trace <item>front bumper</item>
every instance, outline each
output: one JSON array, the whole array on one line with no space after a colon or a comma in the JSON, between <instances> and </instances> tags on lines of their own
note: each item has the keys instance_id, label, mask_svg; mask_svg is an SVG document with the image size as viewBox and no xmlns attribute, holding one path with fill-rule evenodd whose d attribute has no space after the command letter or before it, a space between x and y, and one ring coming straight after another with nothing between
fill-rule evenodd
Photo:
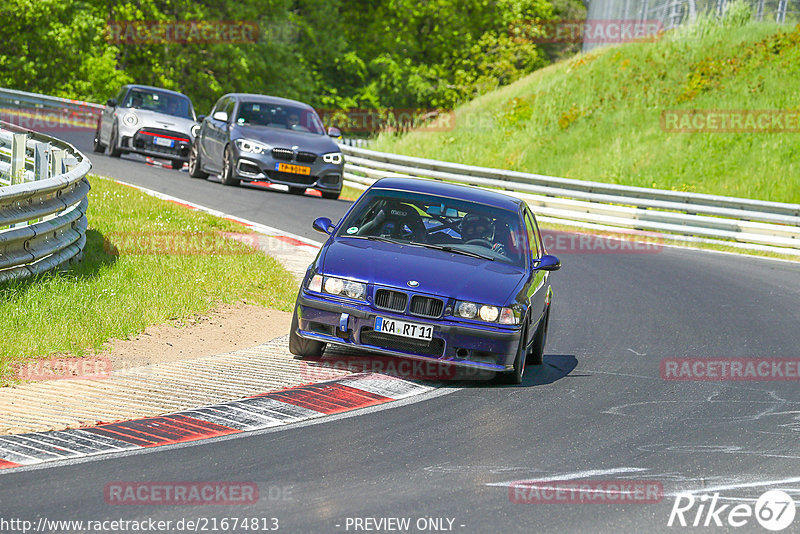
<instances>
[{"instance_id":1,"label":"front bumper","mask_svg":"<svg viewBox=\"0 0 800 534\"><path fill-rule=\"evenodd\" d=\"M312 188L328 192L341 192L343 183L343 165L330 164L323 161L320 155L312 163L275 159L269 154L256 154L240 151L234 142L232 143L234 158L234 178L244 181L263 181L295 187ZM282 163L309 168L309 175L276 171L277 165Z\"/></svg>"},{"instance_id":2,"label":"front bumper","mask_svg":"<svg viewBox=\"0 0 800 534\"><path fill-rule=\"evenodd\" d=\"M126 152L179 161L188 161L192 143L191 137L179 132L142 128L130 136L121 136L121 149ZM166 146L155 143L157 138L166 140L172 143L172 146Z\"/></svg>"},{"instance_id":3,"label":"front bumper","mask_svg":"<svg viewBox=\"0 0 800 534\"><path fill-rule=\"evenodd\" d=\"M297 313L299 330L295 333L302 337L328 343L359 348L383 354L432 362L441 362L452 366L486 371L501 372L513 370L513 365L519 345L521 330L520 326L512 327L488 326L484 327L468 326L445 318L434 320L373 309L367 303L363 305L339 302L333 299L322 298L302 291L298 298ZM433 326L433 341L426 342L374 332L375 318L378 316Z\"/></svg>"}]
</instances>

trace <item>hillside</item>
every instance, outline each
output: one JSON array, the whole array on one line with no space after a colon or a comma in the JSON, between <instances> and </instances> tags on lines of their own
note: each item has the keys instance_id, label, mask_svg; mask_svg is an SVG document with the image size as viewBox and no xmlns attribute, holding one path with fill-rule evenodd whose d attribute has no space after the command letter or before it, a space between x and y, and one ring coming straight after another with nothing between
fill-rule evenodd
<instances>
[{"instance_id":1,"label":"hillside","mask_svg":"<svg viewBox=\"0 0 800 534\"><path fill-rule=\"evenodd\" d=\"M454 128L444 131L416 131L402 137L384 133L370 148L436 159L550 175L623 184L800 203L800 32L800 28L742 21L741 17L729 17L721 22L706 19L666 34L658 42L625 44L574 57L538 71L506 87L487 94L455 110ZM725 125L708 117L705 132L675 131L692 124L680 112L690 110L736 110L726 117L739 116L740 125L757 131L735 133L719 131ZM793 131L767 131L773 126Z\"/></svg>"}]
</instances>

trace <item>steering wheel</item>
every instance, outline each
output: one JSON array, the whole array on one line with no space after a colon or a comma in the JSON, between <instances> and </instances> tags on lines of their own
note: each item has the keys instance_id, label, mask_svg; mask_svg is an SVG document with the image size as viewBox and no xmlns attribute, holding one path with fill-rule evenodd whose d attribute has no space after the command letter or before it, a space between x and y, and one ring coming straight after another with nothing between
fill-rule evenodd
<instances>
[{"instance_id":1,"label":"steering wheel","mask_svg":"<svg viewBox=\"0 0 800 534\"><path fill-rule=\"evenodd\" d=\"M483 239L472 239L464 243L465 245L476 244L484 246L487 248L491 249L493 248L493 244L487 240Z\"/></svg>"}]
</instances>

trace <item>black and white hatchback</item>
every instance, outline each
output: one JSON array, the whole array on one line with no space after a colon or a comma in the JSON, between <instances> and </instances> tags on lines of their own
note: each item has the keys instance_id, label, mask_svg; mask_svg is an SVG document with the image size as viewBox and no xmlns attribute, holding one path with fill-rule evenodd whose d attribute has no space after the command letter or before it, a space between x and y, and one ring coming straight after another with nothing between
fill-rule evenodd
<instances>
[{"instance_id":1,"label":"black and white hatchback","mask_svg":"<svg viewBox=\"0 0 800 534\"><path fill-rule=\"evenodd\" d=\"M140 85L126 85L121 88L116 97L108 99L97 125L93 145L94 152L102 152L107 149L110 156L117 157L127 153L134 153L171 160L173 169L181 169L188 160L193 138L197 125L191 100L185 94L165 89Z\"/></svg>"}]
</instances>

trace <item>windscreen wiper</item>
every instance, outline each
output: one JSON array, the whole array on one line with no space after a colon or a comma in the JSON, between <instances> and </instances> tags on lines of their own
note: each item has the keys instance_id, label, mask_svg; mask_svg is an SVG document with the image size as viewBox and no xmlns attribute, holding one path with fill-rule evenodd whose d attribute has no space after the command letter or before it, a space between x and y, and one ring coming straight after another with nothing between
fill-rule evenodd
<instances>
[{"instance_id":1,"label":"windscreen wiper","mask_svg":"<svg viewBox=\"0 0 800 534\"><path fill-rule=\"evenodd\" d=\"M441 245L415 242L411 242L410 244L424 247L463 255L487 260L491 261L495 261L496 258L471 251L467 251L462 249L447 245Z\"/></svg>"},{"instance_id":2,"label":"windscreen wiper","mask_svg":"<svg viewBox=\"0 0 800 534\"><path fill-rule=\"evenodd\" d=\"M349 235L348 237L358 238L362 239L373 240L390 243L404 245L415 244L410 242L400 240L393 238L383 236L371 235L362 236L360 235Z\"/></svg>"}]
</instances>

